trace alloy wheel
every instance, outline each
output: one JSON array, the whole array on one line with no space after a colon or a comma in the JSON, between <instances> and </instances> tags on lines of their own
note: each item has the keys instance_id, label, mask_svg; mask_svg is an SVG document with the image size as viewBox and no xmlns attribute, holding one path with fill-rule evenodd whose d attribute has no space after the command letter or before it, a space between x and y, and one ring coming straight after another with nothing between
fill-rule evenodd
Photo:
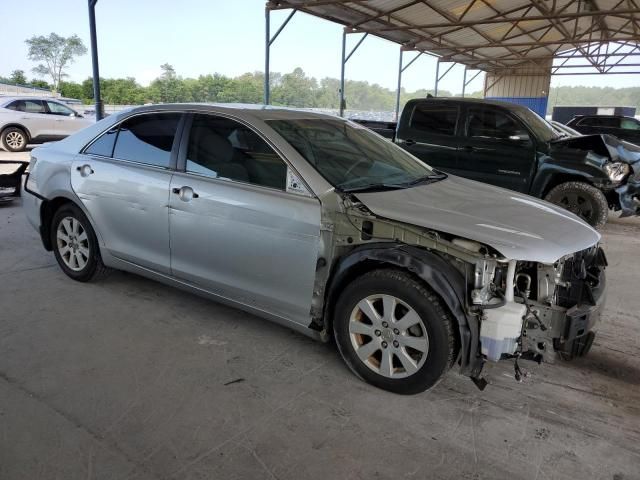
<instances>
[{"instance_id":1,"label":"alloy wheel","mask_svg":"<svg viewBox=\"0 0 640 480\"><path fill-rule=\"evenodd\" d=\"M593 206L590 199L577 193L566 193L560 200L560 205L581 218L588 221L593 215Z\"/></svg>"},{"instance_id":2,"label":"alloy wheel","mask_svg":"<svg viewBox=\"0 0 640 480\"><path fill-rule=\"evenodd\" d=\"M385 294L376 294L362 299L354 308L349 319L349 336L356 355L371 370L387 378L405 378L415 373L423 366L429 351L429 341L425 324L416 311L406 303L394 296Z\"/></svg>"},{"instance_id":3,"label":"alloy wheel","mask_svg":"<svg viewBox=\"0 0 640 480\"><path fill-rule=\"evenodd\" d=\"M74 217L65 217L60 221L56 232L57 246L60 257L67 267L74 271L82 271L88 263L90 254L88 236L86 231L82 224Z\"/></svg>"},{"instance_id":4,"label":"alloy wheel","mask_svg":"<svg viewBox=\"0 0 640 480\"><path fill-rule=\"evenodd\" d=\"M12 149L20 149L24 146L25 142L25 138L23 134L17 131L11 131L6 135L5 140L6 144Z\"/></svg>"}]
</instances>

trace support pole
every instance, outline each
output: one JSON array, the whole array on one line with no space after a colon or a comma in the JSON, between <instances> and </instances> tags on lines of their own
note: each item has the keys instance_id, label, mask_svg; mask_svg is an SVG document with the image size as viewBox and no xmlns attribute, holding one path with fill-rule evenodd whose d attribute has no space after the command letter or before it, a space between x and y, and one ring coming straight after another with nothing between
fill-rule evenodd
<instances>
[{"instance_id":1,"label":"support pole","mask_svg":"<svg viewBox=\"0 0 640 480\"><path fill-rule=\"evenodd\" d=\"M463 76L462 96L463 99L465 97L466 81L467 73L467 69L465 65Z\"/></svg>"},{"instance_id":2,"label":"support pole","mask_svg":"<svg viewBox=\"0 0 640 480\"><path fill-rule=\"evenodd\" d=\"M269 105L270 99L270 47L271 43L270 28L270 10L267 6L265 9L265 59L264 82L263 101L264 105Z\"/></svg>"},{"instance_id":3,"label":"support pole","mask_svg":"<svg viewBox=\"0 0 640 480\"><path fill-rule=\"evenodd\" d=\"M439 72L439 70L440 61L438 58L436 69L435 81L434 96L437 97L438 93Z\"/></svg>"},{"instance_id":4,"label":"support pole","mask_svg":"<svg viewBox=\"0 0 640 480\"><path fill-rule=\"evenodd\" d=\"M341 53L341 73L340 77L339 100L339 114L342 118L344 116L345 104L344 88L345 84L345 68L346 60L345 62L346 46L346 40L347 34L346 30L343 30L342 46Z\"/></svg>"},{"instance_id":5,"label":"support pole","mask_svg":"<svg viewBox=\"0 0 640 480\"><path fill-rule=\"evenodd\" d=\"M396 97L395 110L395 121L398 121L399 110L400 106L401 84L402 80L403 64L403 51L401 46L400 51L399 60L398 73L398 77Z\"/></svg>"},{"instance_id":6,"label":"support pole","mask_svg":"<svg viewBox=\"0 0 640 480\"><path fill-rule=\"evenodd\" d=\"M89 19L90 27L90 36L91 48L93 83L94 98L96 115L96 120L99 121L104 117L103 112L103 105L100 93L100 83L98 58L97 39L95 13L95 6L98 0L88 0Z\"/></svg>"}]
</instances>

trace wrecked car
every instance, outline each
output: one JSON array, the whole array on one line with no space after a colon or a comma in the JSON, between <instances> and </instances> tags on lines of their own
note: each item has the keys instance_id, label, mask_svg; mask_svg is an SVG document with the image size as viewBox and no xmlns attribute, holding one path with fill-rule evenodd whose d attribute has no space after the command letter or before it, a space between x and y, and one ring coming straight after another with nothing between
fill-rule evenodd
<instances>
[{"instance_id":1,"label":"wrecked car","mask_svg":"<svg viewBox=\"0 0 640 480\"><path fill-rule=\"evenodd\" d=\"M358 121L384 136L390 137L400 146L439 170L545 199L574 213L599 230L607 221L609 210L620 211L623 205L616 189L625 186L630 172L629 161L624 154L611 156L611 143L619 140L609 135L588 135L568 138L539 116L524 106L501 101L466 98L433 98L413 99L405 105L398 123Z\"/></svg>"},{"instance_id":2,"label":"wrecked car","mask_svg":"<svg viewBox=\"0 0 640 480\"><path fill-rule=\"evenodd\" d=\"M592 344L605 297L605 257L596 231L572 213L529 196L440 172L360 125L327 115L272 108L236 108L207 105L163 105L134 108L114 115L62 141L33 150L24 196L25 213L66 275L81 282L98 279L114 268L128 271L238 307L324 341L334 338L342 358L357 376L378 387L405 395L432 388L452 366L482 387L484 362L527 357L541 361L586 354Z\"/></svg>"}]
</instances>

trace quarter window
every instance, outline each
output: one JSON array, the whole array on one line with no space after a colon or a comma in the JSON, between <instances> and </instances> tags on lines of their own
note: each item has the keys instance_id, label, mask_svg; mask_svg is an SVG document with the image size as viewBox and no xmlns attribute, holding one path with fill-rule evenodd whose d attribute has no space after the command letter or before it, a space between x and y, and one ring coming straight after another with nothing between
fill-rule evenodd
<instances>
[{"instance_id":1,"label":"quarter window","mask_svg":"<svg viewBox=\"0 0 640 480\"><path fill-rule=\"evenodd\" d=\"M167 168L170 166L171 151L180 117L179 113L158 113L139 115L131 118L123 122L120 126L113 154L114 158Z\"/></svg>"},{"instance_id":2,"label":"quarter window","mask_svg":"<svg viewBox=\"0 0 640 480\"><path fill-rule=\"evenodd\" d=\"M506 114L497 110L469 108L467 131L468 137L507 140L525 140L529 137L528 133L521 124Z\"/></svg>"},{"instance_id":3,"label":"quarter window","mask_svg":"<svg viewBox=\"0 0 640 480\"><path fill-rule=\"evenodd\" d=\"M454 135L458 116L458 110L457 106L437 105L417 104L413 112L410 122L410 127L425 133L443 135Z\"/></svg>"},{"instance_id":4,"label":"quarter window","mask_svg":"<svg viewBox=\"0 0 640 480\"><path fill-rule=\"evenodd\" d=\"M287 165L264 140L249 128L235 121L226 118L209 115L195 115L191 127L188 145L186 167L187 172L228 180L243 182L282 190L286 189Z\"/></svg>"}]
</instances>

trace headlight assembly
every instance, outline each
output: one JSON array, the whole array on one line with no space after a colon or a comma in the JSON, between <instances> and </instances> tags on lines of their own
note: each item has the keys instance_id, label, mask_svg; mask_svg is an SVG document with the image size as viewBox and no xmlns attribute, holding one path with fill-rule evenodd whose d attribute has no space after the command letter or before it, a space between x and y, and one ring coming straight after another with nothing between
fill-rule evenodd
<instances>
[{"instance_id":1,"label":"headlight assembly","mask_svg":"<svg viewBox=\"0 0 640 480\"><path fill-rule=\"evenodd\" d=\"M604 168L607 174L612 181L617 182L621 181L629 174L630 170L629 164L622 162L612 162L604 164Z\"/></svg>"}]
</instances>

